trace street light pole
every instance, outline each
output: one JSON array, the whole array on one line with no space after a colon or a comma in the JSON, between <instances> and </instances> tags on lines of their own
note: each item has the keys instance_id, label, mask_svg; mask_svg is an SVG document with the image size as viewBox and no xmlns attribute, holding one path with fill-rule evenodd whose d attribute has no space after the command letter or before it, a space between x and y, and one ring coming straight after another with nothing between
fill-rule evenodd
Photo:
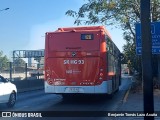
<instances>
[{"instance_id":1,"label":"street light pole","mask_svg":"<svg viewBox=\"0 0 160 120\"><path fill-rule=\"evenodd\" d=\"M152 68L152 42L151 35L150 12L150 0L141 0L141 24L142 42L142 69L143 87L143 95L144 113L147 114L147 113L152 114L154 113L154 104L153 89ZM144 120L154 120L154 116L150 117L146 116L145 115Z\"/></svg>"}]
</instances>

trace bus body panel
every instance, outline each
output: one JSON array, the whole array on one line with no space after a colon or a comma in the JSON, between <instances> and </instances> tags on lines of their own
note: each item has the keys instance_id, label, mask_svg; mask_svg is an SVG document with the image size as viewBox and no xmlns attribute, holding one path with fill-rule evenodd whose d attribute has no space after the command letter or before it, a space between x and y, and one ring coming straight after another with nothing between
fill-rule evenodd
<instances>
[{"instance_id":1,"label":"bus body panel","mask_svg":"<svg viewBox=\"0 0 160 120\"><path fill-rule=\"evenodd\" d=\"M47 62L46 67L46 71L50 72L50 77L48 77L49 82L51 77L52 81L53 86L54 85L61 86L68 85L72 86L81 85L79 86L89 85L93 86L98 78L99 74L99 64L100 58L98 57L87 57L83 58L49 58L45 61Z\"/></svg>"},{"instance_id":2,"label":"bus body panel","mask_svg":"<svg viewBox=\"0 0 160 120\"><path fill-rule=\"evenodd\" d=\"M103 81L102 84L94 86L53 86L52 88L51 84L50 86L46 80L45 83L45 93L62 93L60 94L67 93L77 93L92 94L107 94L105 93L110 94L112 93L112 80L107 80L109 81ZM54 88L56 89L53 89Z\"/></svg>"}]
</instances>

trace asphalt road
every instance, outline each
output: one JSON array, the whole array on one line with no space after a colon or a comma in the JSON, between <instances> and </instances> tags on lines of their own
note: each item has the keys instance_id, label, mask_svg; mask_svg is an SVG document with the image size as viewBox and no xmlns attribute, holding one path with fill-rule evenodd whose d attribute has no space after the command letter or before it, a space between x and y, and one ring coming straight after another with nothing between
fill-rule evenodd
<instances>
[{"instance_id":1,"label":"asphalt road","mask_svg":"<svg viewBox=\"0 0 160 120\"><path fill-rule=\"evenodd\" d=\"M116 108L121 104L125 94L129 87L129 86L131 83L132 82L130 77L128 76L123 76L122 81L122 83L120 87L119 92L115 93L113 97L112 98L101 96L92 96L86 95L88 96L82 95L83 96L73 97L69 99L65 100L64 100L61 95L50 94L46 94L45 95L44 90L39 90L26 92L20 93L18 95L18 99L16 105L12 108L6 108L8 107L4 104L0 104L0 112L7 111L16 112L24 112L25 115L25 111L36 112L49 111L51 112L45 112L50 114L48 115L52 115L56 114L57 111L73 111L68 114L70 114L74 116L76 113L75 111L100 111L98 112L105 111L116 111ZM47 118L38 118L38 120L42 120L46 119L46 120L50 119L54 120L70 120L74 119L79 120L79 119L90 120L94 119L95 120L103 120L106 118L104 117L64 117L65 112L60 112L58 116L59 117ZM16 120L21 119L21 120L25 119L26 120L27 118L6 118L1 118L1 120ZM97 114L93 112L92 114ZM32 118L28 118L28 119L30 120ZM82 112L77 112L78 113L76 114L80 113Z\"/></svg>"}]
</instances>

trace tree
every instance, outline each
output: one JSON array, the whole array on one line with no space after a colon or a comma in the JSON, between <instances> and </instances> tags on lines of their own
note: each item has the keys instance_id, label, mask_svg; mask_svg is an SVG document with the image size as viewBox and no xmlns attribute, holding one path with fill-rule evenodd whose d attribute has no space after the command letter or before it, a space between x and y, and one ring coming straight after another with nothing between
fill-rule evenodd
<instances>
[{"instance_id":1,"label":"tree","mask_svg":"<svg viewBox=\"0 0 160 120\"><path fill-rule=\"evenodd\" d=\"M25 65L25 61L23 59L19 58L18 58L14 60L14 65L18 67L24 67Z\"/></svg>"},{"instance_id":2,"label":"tree","mask_svg":"<svg viewBox=\"0 0 160 120\"><path fill-rule=\"evenodd\" d=\"M72 10L68 10L66 13L66 15L76 18L74 23L78 25L82 24L89 24L87 25L93 24L100 23L104 25L113 25L122 29L123 31L123 36L126 41L126 43L123 47L123 54L125 57L126 61L130 61L128 65L131 70L135 70L139 71L140 69L136 66L140 66L140 57L136 55L135 48L136 39L135 38L135 23L140 22L140 0L88 0L87 3L86 3L80 7L78 12ZM160 20L160 1L158 0L151 0L151 21L156 21Z\"/></svg>"},{"instance_id":3,"label":"tree","mask_svg":"<svg viewBox=\"0 0 160 120\"><path fill-rule=\"evenodd\" d=\"M4 71L5 70L9 69L9 60L5 54L4 56L2 51L0 51L0 72Z\"/></svg>"}]
</instances>

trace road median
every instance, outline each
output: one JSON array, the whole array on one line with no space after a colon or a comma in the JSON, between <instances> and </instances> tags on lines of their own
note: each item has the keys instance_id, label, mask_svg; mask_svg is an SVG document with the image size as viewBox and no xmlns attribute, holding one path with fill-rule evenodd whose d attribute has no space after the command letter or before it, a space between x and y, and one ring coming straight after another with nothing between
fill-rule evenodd
<instances>
[{"instance_id":1,"label":"road median","mask_svg":"<svg viewBox=\"0 0 160 120\"><path fill-rule=\"evenodd\" d=\"M44 89L44 79L36 79L28 80L30 79L26 80L21 80L11 81L12 83L16 85L18 93L19 92L24 92L33 90Z\"/></svg>"}]
</instances>

